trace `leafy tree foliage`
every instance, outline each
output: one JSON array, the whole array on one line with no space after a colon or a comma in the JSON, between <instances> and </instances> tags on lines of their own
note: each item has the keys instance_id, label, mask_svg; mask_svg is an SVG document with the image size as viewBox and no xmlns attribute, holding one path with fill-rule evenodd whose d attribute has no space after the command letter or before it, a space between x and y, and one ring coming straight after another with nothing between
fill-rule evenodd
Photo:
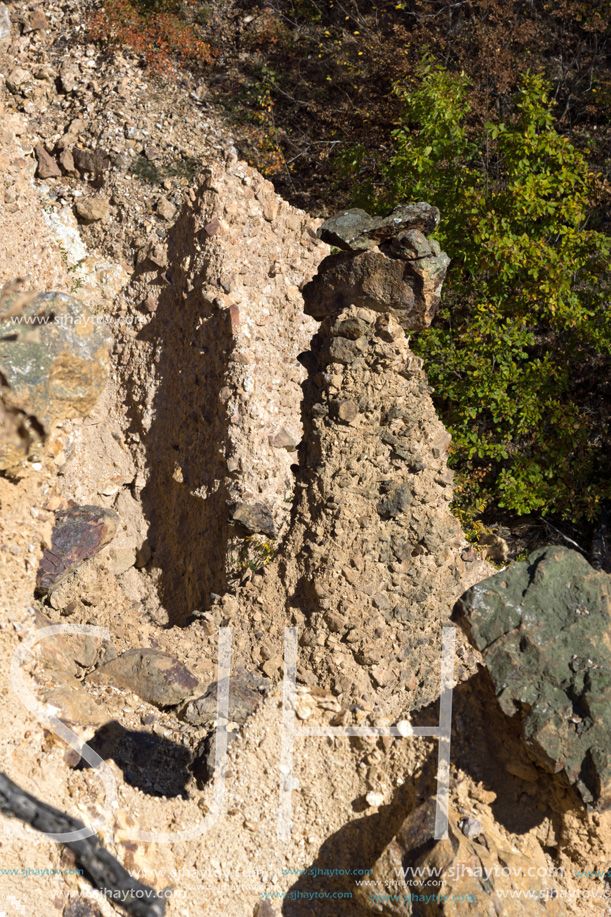
<instances>
[{"instance_id":1,"label":"leafy tree foliage","mask_svg":"<svg viewBox=\"0 0 611 917\"><path fill-rule=\"evenodd\" d=\"M519 514L546 511L568 519L595 518L611 490L609 475L609 428L603 413L595 409L597 381L611 369L611 319L609 309L609 261L611 238L587 226L598 184L583 155L554 126L548 86L542 76L531 73L523 76L510 119L487 124L482 131L469 130L468 79L451 74L426 56L414 81L394 87L405 108L394 136L396 149L387 169L394 200L426 200L442 209L442 222L436 237L453 260L445 289L443 309L435 327L420 335L417 344L454 441L453 463L460 473L462 512L481 513L494 504Z\"/></svg>"}]
</instances>

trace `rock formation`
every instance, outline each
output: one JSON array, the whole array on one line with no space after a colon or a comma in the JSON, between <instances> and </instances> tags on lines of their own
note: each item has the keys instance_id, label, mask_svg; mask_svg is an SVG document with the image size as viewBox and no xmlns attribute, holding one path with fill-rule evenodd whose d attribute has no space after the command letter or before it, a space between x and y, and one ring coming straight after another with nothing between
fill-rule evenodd
<instances>
[{"instance_id":1,"label":"rock formation","mask_svg":"<svg viewBox=\"0 0 611 917\"><path fill-rule=\"evenodd\" d=\"M434 840L435 807L432 800L410 813L399 831L377 860L367 880L359 887L357 896L367 914L383 914L387 917L437 917L441 915L452 917L473 913L487 917L526 917L533 913L533 902L539 901L545 914L562 917L568 913L563 903L555 897L552 887L542 877L546 871L544 856L539 857L535 867L531 858L521 854L509 844L493 820L483 822L473 818L451 816L447 840ZM527 887L531 896L523 896Z\"/></svg>"},{"instance_id":2,"label":"rock formation","mask_svg":"<svg viewBox=\"0 0 611 917\"><path fill-rule=\"evenodd\" d=\"M364 211L350 210L325 223L319 231L322 239L347 250L326 259L315 278L303 290L306 313L320 320L346 306L353 305L393 316L406 331L419 330L429 325L439 304L442 284L450 261L435 240L427 240L424 231L432 232L439 220L438 209L423 203L397 207L387 218L371 218Z\"/></svg>"},{"instance_id":3,"label":"rock formation","mask_svg":"<svg viewBox=\"0 0 611 917\"><path fill-rule=\"evenodd\" d=\"M328 727L437 723L441 628L463 590L493 573L465 540L449 508L454 482L445 462L450 439L434 412L426 376L404 332L427 327L437 307L447 260L432 238L440 214L424 203L406 204L382 218L351 210L323 224L280 200L269 183L239 159L200 91L150 83L134 55L80 45L81 3L50 1L43 11L15 3L0 4L0 53L10 44L0 78L0 280L27 310L41 291L56 290L58 314L102 316L113 351L91 350L91 387L71 387L78 408L65 415L62 390L38 385L16 397L15 330L4 312L0 428L12 450L10 475L0 475L0 704L3 728L0 767L37 795L88 824L105 809L104 787L83 757L21 702L10 679L12 654L24 648L23 684L103 760L118 788L118 802L99 833L107 849L136 877L159 890L173 882L167 915L183 913L319 915L393 913L387 895L396 857L422 867L479 863L481 875L443 883L431 892L478 895L474 913L527 914L533 895L546 896L546 911L564 913L554 894L601 889L598 879L573 880L573 867L602 866L611 836L605 812L588 811L568 780L583 759L575 785L597 798L596 774L606 780L602 757L590 771L586 746L572 742L584 722L593 736L598 716L573 711L564 771L541 718L533 735L549 759L546 764L524 744L521 715L503 715L477 649L458 634L450 784L450 839L435 843L430 830L436 771L436 739L317 735ZM30 839L3 838L3 864L19 873L0 877L0 911L7 893L39 914L54 905L65 916L114 913L114 903L92 894L58 845L41 846L40 865L58 869L41 883L21 872L33 864ZM295 739L290 839L277 839L279 789L289 781L281 758L284 626L298 628L296 715L313 733ZM234 626L227 729L217 731L219 626ZM593 710L603 696L568 666L565 680ZM464 914L452 901L413 901L412 912ZM520 698L527 666L518 648L510 657ZM561 864L566 874L546 880L527 872ZM29 346L48 330L22 324ZM580 902L566 904L570 915L599 913ZM230 753L222 771L216 754L226 738ZM485 869L518 871L487 883ZM80 354L77 335L68 336L69 361ZM45 628L60 624L74 630L51 638ZM172 843L159 843L140 831L171 835ZM525 894L523 912L506 893ZM400 894L418 890L398 877ZM370 869L374 887L357 884Z\"/></svg>"},{"instance_id":4,"label":"rock formation","mask_svg":"<svg viewBox=\"0 0 611 917\"><path fill-rule=\"evenodd\" d=\"M464 562L460 555L468 548L458 522L449 511L453 476L445 464L450 438L435 414L421 361L411 353L405 331L394 317L337 300L333 314L323 320L309 350L299 355L308 372L303 403L304 438L298 452L292 527L276 559L237 596L235 623L245 614L244 600L262 610L267 659L261 657L262 648L252 644L251 657L269 677L280 673L281 628L292 623L300 628L300 677L309 684L329 685L340 695L383 699L393 713L432 699L439 674L441 624L449 615L448 595L458 597L468 583L478 581L488 568L480 562ZM422 294L422 316L402 316L413 331L427 326L433 296ZM324 287L331 256L324 260L314 280L304 288ZM433 227L438 217L427 205L419 205L409 218L423 221L423 212ZM394 261L383 254L378 274L381 283L394 272ZM320 235L327 239L337 237L336 220L322 225ZM404 281L403 299L409 299L418 283ZM393 245L392 228L385 226L387 244ZM220 621L228 602L219 607ZM358 286L350 295L358 302Z\"/></svg>"},{"instance_id":5,"label":"rock formation","mask_svg":"<svg viewBox=\"0 0 611 917\"><path fill-rule=\"evenodd\" d=\"M304 314L299 288L309 280L327 249L316 238L317 223L277 198L270 183L231 154L227 162L210 169L170 234L171 281L161 291L145 342L129 340L123 355L135 426L151 471L142 497L149 517L156 562L163 569L175 568L160 586L172 620L180 621L208 606L210 593L224 593L228 582L235 584L260 557L262 546L272 539L268 554L286 532L290 511L295 448L303 436L299 402L305 373L296 356L308 346L316 324ZM158 368L151 385L150 362Z\"/></svg>"}]
</instances>

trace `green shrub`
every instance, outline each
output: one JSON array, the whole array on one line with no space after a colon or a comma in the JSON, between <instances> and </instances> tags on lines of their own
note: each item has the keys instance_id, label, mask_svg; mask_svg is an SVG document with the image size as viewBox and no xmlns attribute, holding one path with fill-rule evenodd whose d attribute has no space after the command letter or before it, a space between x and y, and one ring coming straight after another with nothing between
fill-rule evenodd
<instances>
[{"instance_id":1,"label":"green shrub","mask_svg":"<svg viewBox=\"0 0 611 917\"><path fill-rule=\"evenodd\" d=\"M520 514L545 511L571 520L596 518L602 501L610 497L609 428L597 394L611 367L611 328L609 307L609 236L588 229L598 185L583 156L554 126L548 87L541 75L524 76L509 119L486 125L485 131L469 127L468 80L450 74L428 57L423 60L416 82L394 86L406 108L394 135L396 147L387 170L393 201L426 200L440 208L443 217L436 236L452 259L444 291L443 307L433 328L417 336L416 349L423 356L441 413L453 436L452 464L458 470L460 511L478 515L495 506Z\"/></svg>"}]
</instances>

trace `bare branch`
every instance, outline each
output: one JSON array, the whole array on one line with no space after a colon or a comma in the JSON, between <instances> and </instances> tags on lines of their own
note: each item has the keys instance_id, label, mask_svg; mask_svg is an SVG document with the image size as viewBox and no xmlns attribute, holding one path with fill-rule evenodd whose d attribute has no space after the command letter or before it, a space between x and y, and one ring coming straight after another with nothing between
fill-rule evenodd
<instances>
[{"instance_id":1,"label":"bare branch","mask_svg":"<svg viewBox=\"0 0 611 917\"><path fill-rule=\"evenodd\" d=\"M166 898L158 896L157 892L134 879L124 868L103 846L94 834L82 839L63 842L64 846L70 849L75 856L77 866L82 868L85 877L93 887L104 892L112 903L119 906L134 917L164 917L166 906ZM16 817L44 834L61 834L85 828L81 822L45 803L23 790L0 771L0 810L6 817Z\"/></svg>"}]
</instances>

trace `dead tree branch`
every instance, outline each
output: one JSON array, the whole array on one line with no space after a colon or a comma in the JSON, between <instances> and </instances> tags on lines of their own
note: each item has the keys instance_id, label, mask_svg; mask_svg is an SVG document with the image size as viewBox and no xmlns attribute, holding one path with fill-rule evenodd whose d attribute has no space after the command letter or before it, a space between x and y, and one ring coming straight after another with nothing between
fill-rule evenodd
<instances>
[{"instance_id":1,"label":"dead tree branch","mask_svg":"<svg viewBox=\"0 0 611 917\"><path fill-rule=\"evenodd\" d=\"M77 867L82 868L85 877L93 887L103 892L113 904L117 905L134 917L164 917L166 906L165 897L159 897L156 891L138 882L124 868L103 846L94 834L85 838L63 842L75 855ZM22 789L4 774L0 772L0 810L6 817L15 817L45 834L59 834L82 829L84 825L77 820L39 800Z\"/></svg>"}]
</instances>

